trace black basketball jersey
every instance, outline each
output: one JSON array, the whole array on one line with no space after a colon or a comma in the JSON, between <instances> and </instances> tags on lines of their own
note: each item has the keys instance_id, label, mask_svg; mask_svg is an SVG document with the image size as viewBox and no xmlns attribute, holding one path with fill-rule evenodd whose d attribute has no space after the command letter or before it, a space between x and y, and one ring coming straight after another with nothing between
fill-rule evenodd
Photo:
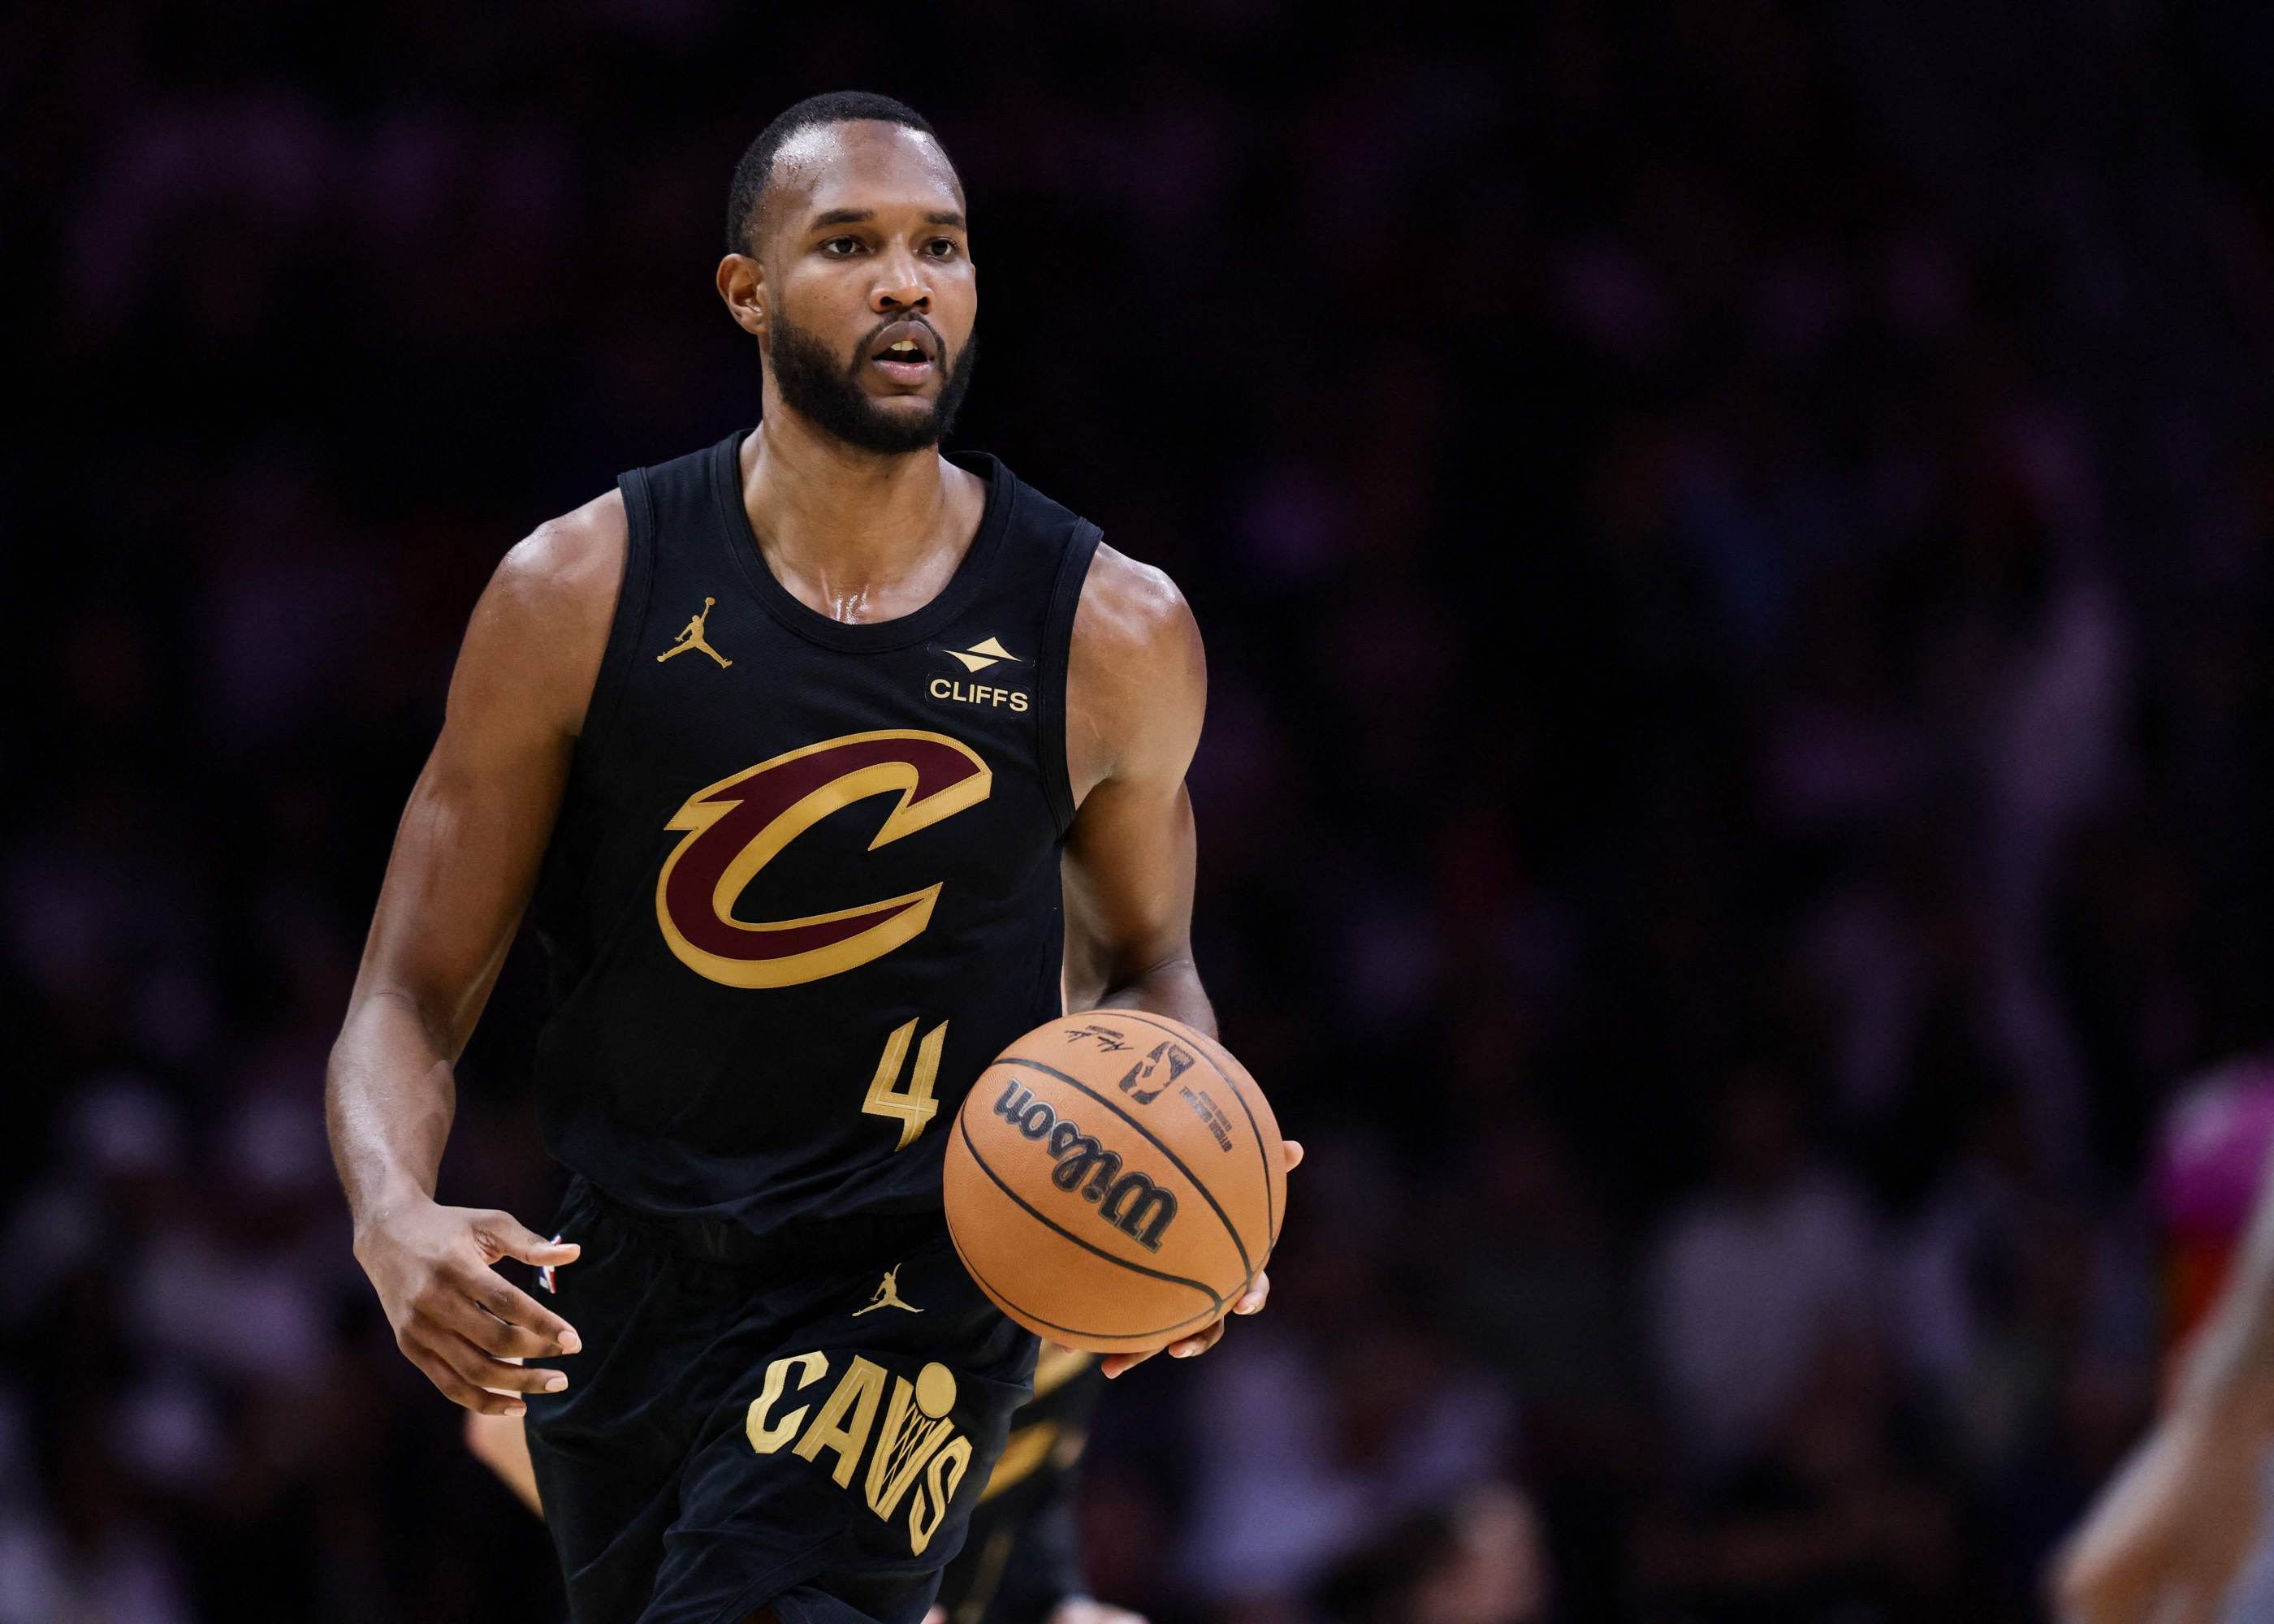
<instances>
[{"instance_id":1,"label":"black basketball jersey","mask_svg":"<svg viewBox=\"0 0 2274 1624\"><path fill-rule=\"evenodd\" d=\"M945 1132L972 1081L1010 1041L1061 1011L1060 848L1074 812L1065 757L1064 691L1073 614L1099 531L983 455L959 460L988 483L984 518L946 590L914 614L885 623L840 624L803 605L776 580L759 553L742 504L738 432L709 450L621 477L629 539L619 605L531 915L551 959L551 1008L536 1059L540 1121L552 1154L620 1202L656 1214L709 1214L764 1234L794 1221L937 1207Z\"/></svg>"}]
</instances>

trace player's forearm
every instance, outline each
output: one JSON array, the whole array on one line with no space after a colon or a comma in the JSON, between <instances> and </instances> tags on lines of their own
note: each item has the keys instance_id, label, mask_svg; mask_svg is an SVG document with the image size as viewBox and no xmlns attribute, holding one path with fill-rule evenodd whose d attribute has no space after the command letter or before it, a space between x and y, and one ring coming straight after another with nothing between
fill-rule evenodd
<instances>
[{"instance_id":1,"label":"player's forearm","mask_svg":"<svg viewBox=\"0 0 2274 1624\"><path fill-rule=\"evenodd\" d=\"M414 999L396 991L358 992L331 1056L327 1090L328 1125L335 1160L358 1230L405 1202L431 1199L455 1110L455 1079L451 1063L433 1024L420 1012Z\"/></svg>"}]
</instances>

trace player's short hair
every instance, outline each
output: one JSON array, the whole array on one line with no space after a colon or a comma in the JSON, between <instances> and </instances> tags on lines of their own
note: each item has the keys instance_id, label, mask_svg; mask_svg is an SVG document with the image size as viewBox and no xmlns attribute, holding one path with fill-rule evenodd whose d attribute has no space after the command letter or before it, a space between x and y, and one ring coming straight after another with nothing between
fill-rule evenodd
<instances>
[{"instance_id":1,"label":"player's short hair","mask_svg":"<svg viewBox=\"0 0 2274 1624\"><path fill-rule=\"evenodd\" d=\"M913 129L938 142L937 132L922 115L898 100L879 94L862 91L839 91L810 96L778 115L744 151L736 165L730 187L726 222L726 249L730 253L748 253L751 247L751 229L780 147L805 129L851 121L881 121Z\"/></svg>"}]
</instances>

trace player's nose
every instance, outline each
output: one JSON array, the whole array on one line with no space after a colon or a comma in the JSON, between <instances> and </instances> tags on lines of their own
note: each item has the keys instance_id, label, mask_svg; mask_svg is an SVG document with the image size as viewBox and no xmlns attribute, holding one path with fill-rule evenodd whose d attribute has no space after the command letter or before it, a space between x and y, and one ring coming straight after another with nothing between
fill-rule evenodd
<instances>
[{"instance_id":1,"label":"player's nose","mask_svg":"<svg viewBox=\"0 0 2274 1624\"><path fill-rule=\"evenodd\" d=\"M919 259L904 244L894 244L877 261L878 276L871 293L871 310L879 314L910 312L928 312L930 289Z\"/></svg>"}]
</instances>

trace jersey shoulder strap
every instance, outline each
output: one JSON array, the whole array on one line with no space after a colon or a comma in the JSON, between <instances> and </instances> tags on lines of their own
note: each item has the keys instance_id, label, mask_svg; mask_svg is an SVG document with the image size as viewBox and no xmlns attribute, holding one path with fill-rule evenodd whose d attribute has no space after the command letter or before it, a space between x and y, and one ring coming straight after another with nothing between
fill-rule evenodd
<instances>
[{"instance_id":1,"label":"jersey shoulder strap","mask_svg":"<svg viewBox=\"0 0 2274 1624\"><path fill-rule=\"evenodd\" d=\"M625 563L607 646L587 711L584 733L596 737L605 733L620 706L636 650L645 643L659 550L666 537L684 534L687 525L703 523L709 512L707 468L719 448L714 446L654 466L630 470L619 475L617 485L624 503L627 525ZM739 444L739 432L727 441Z\"/></svg>"},{"instance_id":2,"label":"jersey shoulder strap","mask_svg":"<svg viewBox=\"0 0 2274 1624\"><path fill-rule=\"evenodd\" d=\"M1037 709L1038 743L1045 786L1060 839L1071 830L1076 811L1066 753L1066 696L1070 678L1071 647L1081 595L1103 532L1094 523L1076 517L1058 564L1045 615L1042 668L1049 678L1039 685Z\"/></svg>"}]
</instances>

